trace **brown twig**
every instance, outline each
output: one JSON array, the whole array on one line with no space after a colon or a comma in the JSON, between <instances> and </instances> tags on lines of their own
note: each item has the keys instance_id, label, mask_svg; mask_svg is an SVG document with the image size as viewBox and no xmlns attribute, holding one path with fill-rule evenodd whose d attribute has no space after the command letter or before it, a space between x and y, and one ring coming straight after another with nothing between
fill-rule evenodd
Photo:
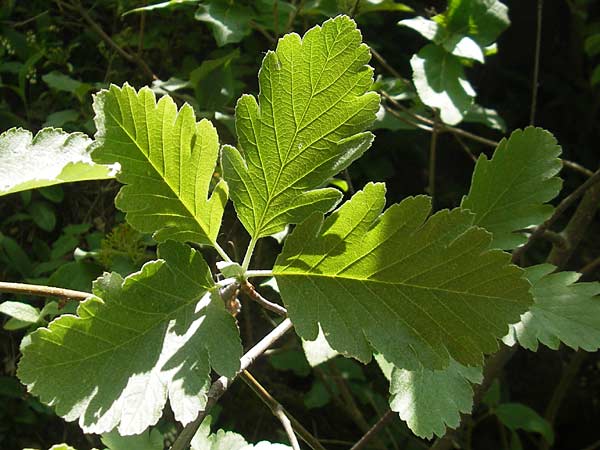
<instances>
[{"instance_id":1,"label":"brown twig","mask_svg":"<svg viewBox=\"0 0 600 450\"><path fill-rule=\"evenodd\" d=\"M532 127L535 122L535 117L537 106L537 101L539 82L540 53L541 47L542 25L543 0L537 0L537 14L535 50L533 74L532 79L532 95L530 111L530 118L529 123Z\"/></svg>"},{"instance_id":2,"label":"brown twig","mask_svg":"<svg viewBox=\"0 0 600 450\"><path fill-rule=\"evenodd\" d=\"M534 241L543 235L545 231L549 229L570 206L590 188L600 181L600 168L587 180L574 191L559 203L552 216L536 228L535 230L530 236L525 244L514 251L512 257L513 262L518 262L523 254L527 251Z\"/></svg>"},{"instance_id":3,"label":"brown twig","mask_svg":"<svg viewBox=\"0 0 600 450\"><path fill-rule=\"evenodd\" d=\"M82 301L92 296L93 294L85 292L48 286L27 284L7 282L0 282L0 292L10 293L24 295L28 295L46 297L55 297L67 300L73 300Z\"/></svg>"},{"instance_id":4,"label":"brown twig","mask_svg":"<svg viewBox=\"0 0 600 450\"><path fill-rule=\"evenodd\" d=\"M596 183L585 192L578 207L563 230L559 235L563 238L564 245L554 245L548 257L548 262L560 268L564 268L585 236L588 229L593 220L600 205L600 183Z\"/></svg>"},{"instance_id":5,"label":"brown twig","mask_svg":"<svg viewBox=\"0 0 600 450\"><path fill-rule=\"evenodd\" d=\"M241 378L271 411L279 418L278 413L280 411L287 417L293 429L306 444L314 450L325 450L321 443L309 432L303 427L301 423L288 413L283 407L248 371L243 371L240 376Z\"/></svg>"},{"instance_id":6,"label":"brown twig","mask_svg":"<svg viewBox=\"0 0 600 450\"><path fill-rule=\"evenodd\" d=\"M562 158L563 167L567 168L576 172L578 172L588 177L591 177L594 173L594 172L579 164L575 162L563 159Z\"/></svg>"},{"instance_id":7,"label":"brown twig","mask_svg":"<svg viewBox=\"0 0 600 450\"><path fill-rule=\"evenodd\" d=\"M272 302L268 300L255 290L254 286L250 282L246 281L241 284L241 290L250 298L265 308L276 313L277 314L284 317L287 316L287 310L282 306Z\"/></svg>"},{"instance_id":8,"label":"brown twig","mask_svg":"<svg viewBox=\"0 0 600 450\"><path fill-rule=\"evenodd\" d=\"M428 193L432 200L433 205L435 201L435 187L436 165L437 140L439 129L440 129L438 111L434 108L434 123L430 140L429 157L428 189Z\"/></svg>"},{"instance_id":9,"label":"brown twig","mask_svg":"<svg viewBox=\"0 0 600 450\"><path fill-rule=\"evenodd\" d=\"M152 71L143 59L136 54L132 54L126 51L115 42L101 27L98 23L93 20L89 14L79 3L75 4L71 3L72 4L63 3L64 6L67 6L71 9L79 13L79 14L95 33L126 60L139 66L146 75L153 80L157 80L158 78Z\"/></svg>"},{"instance_id":10,"label":"brown twig","mask_svg":"<svg viewBox=\"0 0 600 450\"><path fill-rule=\"evenodd\" d=\"M567 393L568 389L574 380L583 363L588 356L588 353L580 349L573 355L573 356L563 371L559 382L554 390L546 408L544 415L544 417L551 427L553 427L559 408ZM539 445L539 450L548 450L551 446L546 440L542 438Z\"/></svg>"},{"instance_id":11,"label":"brown twig","mask_svg":"<svg viewBox=\"0 0 600 450\"><path fill-rule=\"evenodd\" d=\"M375 50L373 46L369 46L372 54L375 58L381 65L385 69L396 78L406 83L406 84L411 83L407 80L389 64L385 58L376 50Z\"/></svg>"},{"instance_id":12,"label":"brown twig","mask_svg":"<svg viewBox=\"0 0 600 450\"><path fill-rule=\"evenodd\" d=\"M375 436L391 422L395 415L394 411L388 410L368 431L364 434L358 442L351 447L351 450L360 450L364 448Z\"/></svg>"},{"instance_id":13,"label":"brown twig","mask_svg":"<svg viewBox=\"0 0 600 450\"><path fill-rule=\"evenodd\" d=\"M196 433L202 422L211 409L226 391L235 377L230 379L221 375L211 386L207 395L208 399L204 410L200 411L196 419L192 422L185 426L173 444L170 450L187 450L193 437ZM246 370L251 364L279 339L293 327L290 319L286 319L276 327L247 352L243 355L240 361L240 371Z\"/></svg>"}]
</instances>

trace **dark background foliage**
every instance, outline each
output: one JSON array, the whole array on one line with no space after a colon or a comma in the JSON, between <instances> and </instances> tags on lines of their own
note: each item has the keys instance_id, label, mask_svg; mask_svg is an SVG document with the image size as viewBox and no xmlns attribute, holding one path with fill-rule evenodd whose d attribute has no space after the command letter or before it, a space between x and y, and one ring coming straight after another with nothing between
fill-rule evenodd
<instances>
[{"instance_id":1,"label":"dark background foliage","mask_svg":"<svg viewBox=\"0 0 600 450\"><path fill-rule=\"evenodd\" d=\"M188 88L172 92L177 103L191 102L198 115L215 119L222 142L236 142L231 126L234 103L242 92L257 93L257 73L263 53L274 46L275 26L267 20L252 23L248 34L238 43L218 47L208 26L194 18L196 4L123 16L123 12L148 4L144 0L6 1L0 6L0 132L16 125L35 131L44 126L60 126L66 130L93 133L91 93L109 83L129 83L137 87L152 84L151 72L160 80L191 80ZM123 218L112 203L119 186L113 181L71 185L4 197L0 202L0 280L39 282L89 291L93 279L105 269L128 274L153 256L152 242L123 225ZM593 73L600 60L584 50L586 38L600 30L600 3L581 0L551 0L544 3L539 90L536 124L550 130L562 145L564 157L595 171L599 163L600 121L600 83L593 85ZM288 336L272 353L253 368L254 375L329 448L347 448L386 410L387 384L375 365L364 366L341 358L311 371L295 337ZM597 354L574 353L567 349L554 352L543 348L536 354L521 349L504 370L497 387L503 399L526 404L543 415L554 395L561 399L555 424L556 449L598 449L600 418L600 359ZM536 0L506 0L512 24L498 39L498 54L466 70L478 94L477 102L498 111L510 131L529 124L536 26ZM63 441L82 449L100 445L97 436L83 436L75 424L67 424L27 394L14 377L19 343L26 330L0 331L0 449L45 448ZM378 129L373 147L349 171L356 190L371 180L386 181L390 203L427 190L429 134L423 131ZM425 42L416 32L396 25L403 18L444 11L446 1L405 1L416 13L376 12L356 16L365 39L402 77L411 78L409 60ZM250 441L265 439L286 441L272 414L240 381L224 396L215 422L219 427L236 430ZM474 163L449 132L439 136L436 183L436 207L456 207L468 188ZM473 449L502 448L508 433L481 405L471 426ZM243 299L243 311L239 318L244 344L250 346L272 327L271 319L256 305ZM427 448L429 443L415 438L397 418L372 448ZM566 268L580 271L600 253L600 227L596 220ZM222 240L234 254L243 248L247 239L232 210L227 213ZM272 263L279 248L275 240L263 240L256 254L262 268ZM323 15L298 15L292 25L298 34L327 18ZM498 141L503 134L477 124L463 123L461 128ZM580 172L563 169L566 194L586 179ZM529 255L531 263L540 262L548 244L541 242ZM168 439L177 431L166 413L160 425ZM540 436L522 433L524 448L537 448ZM86 14L126 55L110 45L86 18ZM600 271L588 266L584 279L597 281ZM394 76L374 59L375 75ZM469 141L471 151L491 153L492 149ZM237 1L240 7L258 8L266 2ZM199 68L209 59L214 66L205 77ZM44 299L26 299L41 308ZM67 226L87 223L77 231Z\"/></svg>"}]
</instances>

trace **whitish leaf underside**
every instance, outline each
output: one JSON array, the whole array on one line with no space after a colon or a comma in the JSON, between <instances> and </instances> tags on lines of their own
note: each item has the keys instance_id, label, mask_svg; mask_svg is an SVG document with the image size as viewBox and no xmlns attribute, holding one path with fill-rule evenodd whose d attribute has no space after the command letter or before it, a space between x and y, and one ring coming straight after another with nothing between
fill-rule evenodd
<instances>
[{"instance_id":1,"label":"whitish leaf underside","mask_svg":"<svg viewBox=\"0 0 600 450\"><path fill-rule=\"evenodd\" d=\"M549 264L543 264L526 268L526 276L532 284L531 292L534 298L534 303L528 312L523 314L519 322L511 326L510 332L503 340L509 345L514 345L517 341L524 347L533 351L537 351L539 342L555 350L559 348L561 342L574 349L582 349L592 352L600 349L600 282L588 282L576 283L581 274L574 272L565 272L551 273L557 268Z\"/></svg>"},{"instance_id":2,"label":"whitish leaf underside","mask_svg":"<svg viewBox=\"0 0 600 450\"><path fill-rule=\"evenodd\" d=\"M315 214L298 226L286 242L273 270L284 302L297 331L305 340L315 340L320 326L332 349L366 362L376 350L397 367L409 369L446 367L450 356L465 365L481 365L483 354L497 350L497 339L505 335L509 324L526 310L531 301L528 282L521 278L522 270L509 264L509 256L503 252L488 250L490 235L482 229L471 226L472 215L466 210L441 211L427 219L431 207L429 198L422 196L407 199L381 214L385 202L383 184L369 184L324 221L320 214Z\"/></svg>"},{"instance_id":3,"label":"whitish leaf underside","mask_svg":"<svg viewBox=\"0 0 600 450\"><path fill-rule=\"evenodd\" d=\"M235 322L216 293L209 269L199 253L184 244L170 241L159 246L159 260L146 263L141 271L122 279L117 273L107 274L95 281L94 296L79 305L77 316L65 315L32 333L23 347L18 376L31 392L47 404L54 406L57 413L69 421L78 419L84 432L103 433L118 427L120 435L138 434L158 421L168 397L177 420L183 423L191 422L205 403L211 366L220 374L231 376L238 370L241 346Z\"/></svg>"}]
</instances>

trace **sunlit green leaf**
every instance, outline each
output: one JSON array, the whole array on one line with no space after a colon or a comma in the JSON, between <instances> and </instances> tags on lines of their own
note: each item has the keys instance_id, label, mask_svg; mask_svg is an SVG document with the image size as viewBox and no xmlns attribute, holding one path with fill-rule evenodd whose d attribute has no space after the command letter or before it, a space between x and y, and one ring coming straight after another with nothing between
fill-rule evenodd
<instances>
[{"instance_id":1,"label":"sunlit green leaf","mask_svg":"<svg viewBox=\"0 0 600 450\"><path fill-rule=\"evenodd\" d=\"M186 104L178 111L175 102L169 97L164 95L157 103L153 92L147 87L137 92L127 84L121 88L114 86L95 95L94 101L95 119L97 130L93 147L93 159L99 162L120 162L122 170L117 179L126 185L120 191L115 202L117 207L127 213L127 221L136 229L143 232L154 232L154 238L158 241L169 239L215 245L227 196L227 185L222 181L217 184L209 197L209 189L213 176L219 148L217 132L208 119L197 122L192 108Z\"/></svg>"},{"instance_id":2,"label":"sunlit green leaf","mask_svg":"<svg viewBox=\"0 0 600 450\"><path fill-rule=\"evenodd\" d=\"M69 421L78 420L84 432L105 433L118 426L119 434L126 435L140 433L157 422L168 399L177 420L184 424L194 420L199 410L205 405L211 367L222 375L233 376L238 369L242 350L234 319L225 308L212 279L210 271L200 254L184 244L170 241L159 246L159 259L145 264L142 270L124 279L116 273L106 274L94 284L94 296L79 305L77 316L64 315L29 336L29 342L23 345L18 374L22 382L45 403L53 406L58 414Z\"/></svg>"},{"instance_id":3,"label":"sunlit green leaf","mask_svg":"<svg viewBox=\"0 0 600 450\"><path fill-rule=\"evenodd\" d=\"M459 59L446 51L443 47L433 44L428 44L412 57L410 62L413 72L413 81L422 102L433 108L438 108L442 122L453 125L461 121L473 103L475 92L465 77L463 67Z\"/></svg>"},{"instance_id":4,"label":"sunlit green leaf","mask_svg":"<svg viewBox=\"0 0 600 450\"><path fill-rule=\"evenodd\" d=\"M328 212L340 199L342 194L334 188L315 189L359 157L371 145L373 134L362 131L375 119L379 98L375 92L367 92L372 83L372 69L367 66L370 56L353 21L345 16L340 16L310 30L301 39L296 33L289 34L280 40L276 51L267 53L259 73L260 93L257 101L253 96L245 95L239 100L236 109L236 125L240 150L227 145L223 149L223 174L231 186L232 198L240 219L253 238L263 237L282 230L286 224L298 222L314 211Z\"/></svg>"},{"instance_id":5,"label":"sunlit green leaf","mask_svg":"<svg viewBox=\"0 0 600 450\"><path fill-rule=\"evenodd\" d=\"M102 435L101 438L102 443L108 447L108 450L164 450L163 436L157 428L137 435L127 436L121 436L115 431Z\"/></svg>"},{"instance_id":6,"label":"sunlit green leaf","mask_svg":"<svg viewBox=\"0 0 600 450\"><path fill-rule=\"evenodd\" d=\"M240 42L246 36L251 32L250 21L252 14L252 10L246 6L220 0L209 0L200 4L195 15L196 20L207 23L211 29L218 46L223 46L227 44Z\"/></svg>"},{"instance_id":7,"label":"sunlit green leaf","mask_svg":"<svg viewBox=\"0 0 600 450\"><path fill-rule=\"evenodd\" d=\"M0 135L0 195L67 182L91 180L113 178L115 173L114 168L92 163L88 148L92 141L82 133L67 133L59 129L45 128L38 132L35 137L28 131L18 128L12 128Z\"/></svg>"},{"instance_id":8,"label":"sunlit green leaf","mask_svg":"<svg viewBox=\"0 0 600 450\"><path fill-rule=\"evenodd\" d=\"M30 305L24 303L11 301L7 301L0 304L0 312L18 320L26 323L31 324L36 323L39 319L40 315L40 311L36 308Z\"/></svg>"},{"instance_id":9,"label":"sunlit green leaf","mask_svg":"<svg viewBox=\"0 0 600 450\"><path fill-rule=\"evenodd\" d=\"M527 238L519 230L540 224L552 214L553 206L546 203L554 198L560 190L562 182L556 175L562 167L561 161L556 157L562 152L552 134L540 128L529 127L524 130L515 130L509 138L501 141L490 160L483 154L478 158L468 195L464 197L461 206L475 212L474 224L483 227L493 234L492 246L504 249L511 249L525 242Z\"/></svg>"},{"instance_id":10,"label":"sunlit green leaf","mask_svg":"<svg viewBox=\"0 0 600 450\"><path fill-rule=\"evenodd\" d=\"M556 268L549 264L543 264L526 268L526 276L532 284L531 290L534 302L529 311L523 314L519 322L511 326L511 330L504 340L508 345L513 345L517 342L524 347L537 352L539 342L557 351L561 342L574 349L582 349L593 352L600 348L600 282L576 283L581 274L574 272L564 272L552 273Z\"/></svg>"},{"instance_id":11,"label":"sunlit green leaf","mask_svg":"<svg viewBox=\"0 0 600 450\"><path fill-rule=\"evenodd\" d=\"M483 353L494 352L498 346L497 339L505 335L508 327L530 304L529 283L521 278L522 270L509 264L509 255L497 250L488 250L490 235L480 228L472 227L472 215L466 210L441 211L427 219L432 205L427 197L408 198L381 214L385 201L383 184L369 184L324 221L321 214L316 213L298 226L288 238L273 270L285 305L299 335L306 340L315 340L321 327L328 343L338 352L368 362L374 352L380 353L397 367L409 369L426 368L444 368L452 358L465 365L480 365Z\"/></svg>"}]
</instances>

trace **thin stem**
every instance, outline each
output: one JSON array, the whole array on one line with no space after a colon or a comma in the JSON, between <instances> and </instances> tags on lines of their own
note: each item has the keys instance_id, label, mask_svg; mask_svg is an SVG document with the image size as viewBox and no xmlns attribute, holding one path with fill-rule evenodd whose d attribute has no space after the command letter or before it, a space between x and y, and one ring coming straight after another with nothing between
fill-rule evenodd
<instances>
[{"instance_id":1,"label":"thin stem","mask_svg":"<svg viewBox=\"0 0 600 450\"><path fill-rule=\"evenodd\" d=\"M540 53L541 47L542 23L543 4L543 0L537 0L537 21L536 34L535 49L534 64L532 82L532 94L530 112L530 119L529 124L533 126L535 122L535 116L536 112L539 82Z\"/></svg>"},{"instance_id":2,"label":"thin stem","mask_svg":"<svg viewBox=\"0 0 600 450\"><path fill-rule=\"evenodd\" d=\"M391 422L395 415L394 411L388 410L363 436L357 443L352 446L351 450L360 450L364 448L375 436Z\"/></svg>"},{"instance_id":3,"label":"thin stem","mask_svg":"<svg viewBox=\"0 0 600 450\"><path fill-rule=\"evenodd\" d=\"M253 300L265 308L276 313L277 314L284 317L287 316L287 310L282 306L273 302L269 301L256 291L253 285L246 280L241 286L241 290L249 296Z\"/></svg>"},{"instance_id":4,"label":"thin stem","mask_svg":"<svg viewBox=\"0 0 600 450\"><path fill-rule=\"evenodd\" d=\"M208 400L203 410L199 412L197 418L192 422L185 426L173 444L170 450L187 450L193 437L196 433L202 422L211 409L226 391L235 377L228 379L227 377L221 376L212 384L207 395ZM294 326L289 319L285 319L276 327L240 358L240 372L247 369L252 363L288 331Z\"/></svg>"},{"instance_id":5,"label":"thin stem","mask_svg":"<svg viewBox=\"0 0 600 450\"><path fill-rule=\"evenodd\" d=\"M404 78L400 73L395 70L379 52L375 50L373 46L370 46L370 50L372 54L375 58L381 65L385 69L396 78L408 84L410 82Z\"/></svg>"},{"instance_id":6,"label":"thin stem","mask_svg":"<svg viewBox=\"0 0 600 450\"><path fill-rule=\"evenodd\" d=\"M142 11L140 15L138 41L137 56L141 58L142 57L143 45L145 29L146 15L146 11ZM144 0L143 5L144 6L148 5L147 4L147 0Z\"/></svg>"},{"instance_id":7,"label":"thin stem","mask_svg":"<svg viewBox=\"0 0 600 450\"><path fill-rule=\"evenodd\" d=\"M573 356L565 369L564 369L560 380L553 392L550 400L545 411L544 418L547 420L551 427L553 427L559 408L567 393L569 387L570 387L583 363L588 356L588 353L580 349L573 355ZM539 445L539 450L548 450L551 446L546 440L542 438Z\"/></svg>"},{"instance_id":8,"label":"thin stem","mask_svg":"<svg viewBox=\"0 0 600 450\"><path fill-rule=\"evenodd\" d=\"M274 27L274 31L275 39L279 39L279 1L274 1L273 4L273 17L274 23L273 21Z\"/></svg>"},{"instance_id":9,"label":"thin stem","mask_svg":"<svg viewBox=\"0 0 600 450\"><path fill-rule=\"evenodd\" d=\"M245 273L246 272L247 272L255 247L257 243L258 239L252 237L248 245L248 247L242 263L242 267Z\"/></svg>"},{"instance_id":10,"label":"thin stem","mask_svg":"<svg viewBox=\"0 0 600 450\"><path fill-rule=\"evenodd\" d=\"M57 297L66 300L73 300L82 301L92 296L93 294L85 292L48 286L27 284L7 282L0 282L0 292L13 293L13 294L28 295L46 297Z\"/></svg>"},{"instance_id":11,"label":"thin stem","mask_svg":"<svg viewBox=\"0 0 600 450\"><path fill-rule=\"evenodd\" d=\"M258 277L273 277L273 271L271 270L248 270L244 273L247 278Z\"/></svg>"},{"instance_id":12,"label":"thin stem","mask_svg":"<svg viewBox=\"0 0 600 450\"><path fill-rule=\"evenodd\" d=\"M350 176L349 170L346 168L345 170L344 168L343 174L346 182L348 186L348 190L351 196L353 196L355 193L355 189Z\"/></svg>"},{"instance_id":13,"label":"thin stem","mask_svg":"<svg viewBox=\"0 0 600 450\"><path fill-rule=\"evenodd\" d=\"M393 115L400 120L405 123L416 128L424 130L430 132L433 130L429 127L413 121L403 116L399 113L386 105L384 105L384 108ZM407 115L411 115L409 114L407 113Z\"/></svg>"},{"instance_id":14,"label":"thin stem","mask_svg":"<svg viewBox=\"0 0 600 450\"><path fill-rule=\"evenodd\" d=\"M433 205L435 198L435 188L436 166L437 136L438 137L439 126L438 124L439 120L437 110L434 110L434 123L431 137L430 141L429 158L429 172L428 193L431 197Z\"/></svg>"},{"instance_id":15,"label":"thin stem","mask_svg":"<svg viewBox=\"0 0 600 450\"><path fill-rule=\"evenodd\" d=\"M277 411L282 411L289 421L293 429L306 444L314 450L325 450L321 443L309 432L305 429L301 423L286 411L283 407L248 371L243 371L240 377L270 410L277 416Z\"/></svg>"},{"instance_id":16,"label":"thin stem","mask_svg":"<svg viewBox=\"0 0 600 450\"><path fill-rule=\"evenodd\" d=\"M600 169L574 191L559 203L551 217L542 224L536 228L534 232L530 236L525 244L514 251L512 255L512 261L516 262L520 261L521 256L526 252L535 240L542 236L571 205L591 187L600 181Z\"/></svg>"},{"instance_id":17,"label":"thin stem","mask_svg":"<svg viewBox=\"0 0 600 450\"><path fill-rule=\"evenodd\" d=\"M588 177L590 177L593 175L593 171L592 171L581 165L575 162L563 159L562 158L563 167L567 168L576 172L578 172Z\"/></svg>"},{"instance_id":18,"label":"thin stem","mask_svg":"<svg viewBox=\"0 0 600 450\"><path fill-rule=\"evenodd\" d=\"M295 434L293 428L289 419L286 415L282 407L279 407L273 412L276 417L278 417L282 424L290 442L292 446L293 450L300 450L299 443Z\"/></svg>"},{"instance_id":19,"label":"thin stem","mask_svg":"<svg viewBox=\"0 0 600 450\"><path fill-rule=\"evenodd\" d=\"M102 29L98 23L94 21L85 9L79 4L68 4L68 7L78 12L79 14L90 27L99 36L110 46L125 59L130 62L137 64L148 77L154 80L159 79L152 71L142 58L137 55L129 53L122 48Z\"/></svg>"},{"instance_id":20,"label":"thin stem","mask_svg":"<svg viewBox=\"0 0 600 450\"><path fill-rule=\"evenodd\" d=\"M224 261L228 262L232 262L231 258L228 255L222 247L215 241L213 244L213 245L215 249Z\"/></svg>"},{"instance_id":21,"label":"thin stem","mask_svg":"<svg viewBox=\"0 0 600 450\"><path fill-rule=\"evenodd\" d=\"M359 7L360 0L355 0L354 4L351 10L350 11L350 17L354 17L358 11L358 7Z\"/></svg>"}]
</instances>

